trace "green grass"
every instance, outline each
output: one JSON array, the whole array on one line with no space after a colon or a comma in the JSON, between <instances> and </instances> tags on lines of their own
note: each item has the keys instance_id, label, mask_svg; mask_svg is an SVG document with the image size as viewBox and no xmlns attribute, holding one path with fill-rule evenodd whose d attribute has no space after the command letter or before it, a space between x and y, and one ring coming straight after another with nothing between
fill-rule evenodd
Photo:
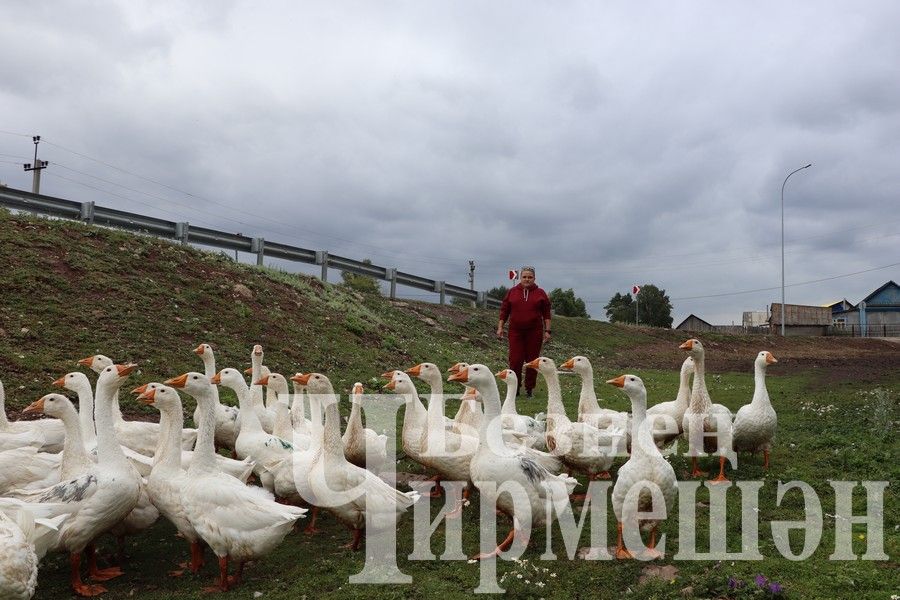
<instances>
[{"instance_id":1,"label":"green grass","mask_svg":"<svg viewBox=\"0 0 900 600\"><path fill-rule=\"evenodd\" d=\"M97 352L141 365L134 384L202 369L191 349L202 341L214 344L220 366L248 367L251 345L262 343L267 364L284 373L315 370L328 374L342 394L358 379L373 393L379 373L429 360L444 368L457 361L482 362L498 370L505 362L504 346L493 338L496 312L407 301L395 302L303 276L237 264L222 255L68 222L13 216L0 210L0 375L7 388L7 410L11 415L50 389L49 382L75 367L75 360ZM899 420L900 361L896 346L871 340L803 340L721 335L704 337L708 352L708 386L713 399L735 410L752 397L752 360L758 350L771 349L781 361L770 369L768 389L779 416L779 430L770 471L763 470L761 457L742 456L733 481L765 481L760 494L760 561L673 561L679 540L676 514L664 524L668 556L659 563L679 569L672 579L637 583L646 563L617 561L541 560L547 533L535 531L522 563L499 562L498 573L509 596L541 598L684 598L750 597L758 572L782 584L790 598L887 598L900 591L898 473L896 443ZM470 595L478 583L479 565L461 561L411 561L413 519L408 514L398 528L399 567L413 578L413 585L377 586L348 584L348 577L362 570L364 555L339 548L350 536L330 515L323 515L321 536L290 535L270 556L246 568L244 585L227 597L302 598L456 598ZM769 521L804 518L799 492L792 492L776 507L776 483L797 480L809 483L819 496L824 513L834 515L834 495L827 480L889 480L884 503L886 561L828 561L834 546L834 519L826 516L819 549L807 560L793 563L780 556L772 540ZM687 336L681 332L617 326L580 319L555 318L554 339L544 352L559 362L577 353L591 357L602 404L628 410L626 396L601 382L627 371L643 377L652 403L674 398L682 352L676 348ZM216 574L210 556L201 578L165 576L188 550L163 521L129 541L126 575L107 583L109 598L195 598ZM69 597L67 556L50 554L42 564L36 598ZM478 494L462 516L463 549L468 555L479 550ZM740 496L734 487L728 491L727 531L729 551L740 545ZM523 414L546 410L545 387L540 383L535 398L518 400ZM707 548L709 508L700 505L696 533L700 549ZM580 387L575 377L562 377L564 397L572 415ZM671 461L680 479L689 468L688 460L679 455ZM444 545L443 525L432 538L432 551L440 555ZM727 589L729 575L750 583L737 594ZM864 552L863 527L854 525L854 551ZM606 516L607 544L614 543L615 524L611 509ZM558 556L564 556L563 542L555 526L551 543ZM853 500L856 514L865 511L865 497L859 487ZM122 409L133 415L152 413L127 400ZM236 283L251 289L252 299L234 292ZM421 467L402 461L399 470L421 472ZM102 540L101 552L112 551L111 539ZM696 500L705 504L708 494L702 487ZM587 526L578 546L590 543ZM501 519L497 532L505 533L508 524ZM792 536L794 552L803 544ZM713 458L701 462L713 469Z\"/></svg>"}]
</instances>

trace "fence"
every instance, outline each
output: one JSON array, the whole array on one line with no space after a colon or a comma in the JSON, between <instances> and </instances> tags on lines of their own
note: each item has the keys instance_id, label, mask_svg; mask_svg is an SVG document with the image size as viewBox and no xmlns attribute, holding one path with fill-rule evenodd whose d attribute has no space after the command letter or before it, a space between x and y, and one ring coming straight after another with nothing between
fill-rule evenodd
<instances>
[{"instance_id":1,"label":"fence","mask_svg":"<svg viewBox=\"0 0 900 600\"><path fill-rule=\"evenodd\" d=\"M900 337L900 324L870 324L865 326L855 325L849 325L829 326L826 330L826 335L831 336L866 337Z\"/></svg>"},{"instance_id":2,"label":"fence","mask_svg":"<svg viewBox=\"0 0 900 600\"><path fill-rule=\"evenodd\" d=\"M332 254L326 251L307 249L265 240L261 237L252 237L195 226L187 222L175 222L99 206L92 201L81 202L37 194L6 187L0 187L0 206L14 210L79 220L87 223L152 235L186 244L196 244L226 250L248 252L256 255L256 265L262 265L265 257L277 258L300 263L321 265L321 280L328 282L328 269L337 269L389 282L389 298L396 298L396 288L400 285L438 294L439 303L446 304L446 296L472 301L483 308L499 308L500 301L482 292L400 271L395 268L383 267Z\"/></svg>"}]
</instances>

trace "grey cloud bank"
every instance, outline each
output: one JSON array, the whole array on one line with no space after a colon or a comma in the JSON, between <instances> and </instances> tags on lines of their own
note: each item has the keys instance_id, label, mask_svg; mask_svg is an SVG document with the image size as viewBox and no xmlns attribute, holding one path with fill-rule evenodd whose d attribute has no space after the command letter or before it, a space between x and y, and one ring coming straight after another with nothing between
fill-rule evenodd
<instances>
[{"instance_id":1,"label":"grey cloud bank","mask_svg":"<svg viewBox=\"0 0 900 600\"><path fill-rule=\"evenodd\" d=\"M676 323L692 312L711 322L729 323L780 298L780 289L726 297L717 294L780 286L780 188L787 173L811 161L815 166L792 177L785 190L786 274L788 285L866 270L900 261L896 191L900 186L900 41L895 34L900 5L886 1L854 5L836 2L756 3L749 5L645 3L638 7L610 3L462 2L216 3L202 6L136 2L4 6L0 34L0 181L30 190L21 162L31 161L31 133L44 135L41 157L52 162L42 182L43 192L318 248L465 285L469 258L477 262L476 286L482 290L505 282L506 268L535 263L541 286L573 288L599 319L606 300L636 283L655 283L674 299ZM891 268L788 289L788 302L819 304L846 297L854 303L899 272ZM139 179L80 155L99 159L153 181Z\"/></svg>"}]
</instances>

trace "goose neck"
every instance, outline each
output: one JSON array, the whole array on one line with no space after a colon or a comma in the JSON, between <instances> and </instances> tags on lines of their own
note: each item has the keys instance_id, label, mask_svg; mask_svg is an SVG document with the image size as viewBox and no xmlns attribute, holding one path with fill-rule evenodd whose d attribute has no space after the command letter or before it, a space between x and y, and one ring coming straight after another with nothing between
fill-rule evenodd
<instances>
[{"instance_id":1,"label":"goose neck","mask_svg":"<svg viewBox=\"0 0 900 600\"><path fill-rule=\"evenodd\" d=\"M210 390L202 390L193 394L198 406L200 420L194 454L189 470L189 474L214 472L216 470L215 455L215 405L212 399L212 394ZM180 457L180 433L179 438L173 445L178 448ZM242 410L242 429L244 421L244 416Z\"/></svg>"},{"instance_id":2,"label":"goose neck","mask_svg":"<svg viewBox=\"0 0 900 600\"><path fill-rule=\"evenodd\" d=\"M95 400L95 417L97 436L98 462L124 468L129 465L123 453L115 434L113 416L113 403L118 387L109 382L98 382Z\"/></svg>"},{"instance_id":3,"label":"goose neck","mask_svg":"<svg viewBox=\"0 0 900 600\"><path fill-rule=\"evenodd\" d=\"M88 382L84 385L80 385L75 389L78 399L78 416L82 435L86 444L95 446L97 437L96 432L94 409L94 398L92 390Z\"/></svg>"},{"instance_id":4,"label":"goose neck","mask_svg":"<svg viewBox=\"0 0 900 600\"><path fill-rule=\"evenodd\" d=\"M516 415L518 414L516 401L517 381L513 381L507 380L507 388L505 397L501 409L501 414L508 415Z\"/></svg>"},{"instance_id":5,"label":"goose neck","mask_svg":"<svg viewBox=\"0 0 900 600\"><path fill-rule=\"evenodd\" d=\"M548 414L566 416L565 410L562 399L561 388L558 374L555 369L542 372L548 387Z\"/></svg>"},{"instance_id":6,"label":"goose neck","mask_svg":"<svg viewBox=\"0 0 900 600\"><path fill-rule=\"evenodd\" d=\"M60 480L67 480L77 476L91 466L92 462L86 450L78 415L72 406L69 410L64 410L60 418L65 431L65 436L60 467Z\"/></svg>"},{"instance_id":7,"label":"goose neck","mask_svg":"<svg viewBox=\"0 0 900 600\"><path fill-rule=\"evenodd\" d=\"M598 412L600 408L594 387L594 380L592 367L589 367L579 373L581 380L581 388L579 400L579 413L590 412Z\"/></svg>"},{"instance_id":8,"label":"goose neck","mask_svg":"<svg viewBox=\"0 0 900 600\"><path fill-rule=\"evenodd\" d=\"M766 369L764 365L756 364L755 366L754 379L754 395L751 404L758 406L768 406L771 404L766 385Z\"/></svg>"},{"instance_id":9,"label":"goose neck","mask_svg":"<svg viewBox=\"0 0 900 600\"><path fill-rule=\"evenodd\" d=\"M5 390L2 381L0 381L0 430L6 430L9 428L9 424L7 416L5 410Z\"/></svg>"},{"instance_id":10,"label":"goose neck","mask_svg":"<svg viewBox=\"0 0 900 600\"><path fill-rule=\"evenodd\" d=\"M229 382L229 387L235 392L238 398L241 420L241 431L247 430L250 434L263 430L262 426L250 395L250 391L243 377L235 377L235 382Z\"/></svg>"},{"instance_id":11,"label":"goose neck","mask_svg":"<svg viewBox=\"0 0 900 600\"><path fill-rule=\"evenodd\" d=\"M323 440L323 447L327 458L340 461L344 458L343 446L340 429L340 418L337 400L332 394L325 398L327 405L325 408L325 418Z\"/></svg>"},{"instance_id":12,"label":"goose neck","mask_svg":"<svg viewBox=\"0 0 900 600\"><path fill-rule=\"evenodd\" d=\"M159 440L154 457L155 466L166 471L179 471L181 467L181 442L183 423L182 409L179 401L178 407L167 407L160 411L160 431Z\"/></svg>"},{"instance_id":13,"label":"goose neck","mask_svg":"<svg viewBox=\"0 0 900 600\"><path fill-rule=\"evenodd\" d=\"M707 413L711 404L705 382L705 362L702 354L698 354L694 359L694 379L691 393L690 406L691 410L696 413Z\"/></svg>"}]
</instances>

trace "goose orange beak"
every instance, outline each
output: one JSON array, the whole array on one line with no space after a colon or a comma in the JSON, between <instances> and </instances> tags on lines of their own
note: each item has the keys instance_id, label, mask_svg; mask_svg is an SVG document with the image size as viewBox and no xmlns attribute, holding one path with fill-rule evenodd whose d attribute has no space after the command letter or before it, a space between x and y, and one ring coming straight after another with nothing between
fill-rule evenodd
<instances>
[{"instance_id":1,"label":"goose orange beak","mask_svg":"<svg viewBox=\"0 0 900 600\"><path fill-rule=\"evenodd\" d=\"M210 378L211 383L215 385L217 385L221 384L221 372L219 372Z\"/></svg>"},{"instance_id":2,"label":"goose orange beak","mask_svg":"<svg viewBox=\"0 0 900 600\"><path fill-rule=\"evenodd\" d=\"M561 369L570 370L574 369L574 357L569 359L563 363L558 367Z\"/></svg>"},{"instance_id":3,"label":"goose orange beak","mask_svg":"<svg viewBox=\"0 0 900 600\"><path fill-rule=\"evenodd\" d=\"M392 379L395 371L394 370L390 370L385 372L381 374L381 377L387 379Z\"/></svg>"},{"instance_id":4,"label":"goose orange beak","mask_svg":"<svg viewBox=\"0 0 900 600\"><path fill-rule=\"evenodd\" d=\"M144 384L138 387L137 387L131 391L131 393L136 394L142 394L147 390L148 386L148 384Z\"/></svg>"},{"instance_id":5,"label":"goose orange beak","mask_svg":"<svg viewBox=\"0 0 900 600\"><path fill-rule=\"evenodd\" d=\"M611 379L606 381L607 384L610 384L620 388L623 388L625 384L625 374L618 377L613 379Z\"/></svg>"},{"instance_id":6,"label":"goose orange beak","mask_svg":"<svg viewBox=\"0 0 900 600\"><path fill-rule=\"evenodd\" d=\"M383 389L394 390L396 387L396 383L393 379L383 386Z\"/></svg>"},{"instance_id":7,"label":"goose orange beak","mask_svg":"<svg viewBox=\"0 0 900 600\"><path fill-rule=\"evenodd\" d=\"M44 399L43 397L28 405L23 411L23 413L29 413L27 414L36 413L42 413L44 409Z\"/></svg>"},{"instance_id":8,"label":"goose orange beak","mask_svg":"<svg viewBox=\"0 0 900 600\"><path fill-rule=\"evenodd\" d=\"M506 380L508 375L508 369L503 369L494 374L496 375L495 376L502 380Z\"/></svg>"},{"instance_id":9,"label":"goose orange beak","mask_svg":"<svg viewBox=\"0 0 900 600\"><path fill-rule=\"evenodd\" d=\"M302 374L302 373L296 375L292 377L292 381L294 381L301 385L305 386L308 385L309 380L312 374L313 373L308 373Z\"/></svg>"},{"instance_id":10,"label":"goose orange beak","mask_svg":"<svg viewBox=\"0 0 900 600\"><path fill-rule=\"evenodd\" d=\"M51 385L58 387L64 387L65 380L65 376L63 376L53 381Z\"/></svg>"},{"instance_id":11,"label":"goose orange beak","mask_svg":"<svg viewBox=\"0 0 900 600\"><path fill-rule=\"evenodd\" d=\"M251 375L253 370L252 367L251 367L244 370L243 373L247 375Z\"/></svg>"},{"instance_id":12,"label":"goose orange beak","mask_svg":"<svg viewBox=\"0 0 900 600\"><path fill-rule=\"evenodd\" d=\"M290 380L299 384L300 383L299 378L303 376L303 373L298 372L296 373L290 377Z\"/></svg>"},{"instance_id":13,"label":"goose orange beak","mask_svg":"<svg viewBox=\"0 0 900 600\"><path fill-rule=\"evenodd\" d=\"M462 363L458 362L453 365L447 369L448 374L449 373L457 373L461 368Z\"/></svg>"},{"instance_id":14,"label":"goose orange beak","mask_svg":"<svg viewBox=\"0 0 900 600\"><path fill-rule=\"evenodd\" d=\"M156 391L156 387L152 389L146 390L140 394L136 399L144 404L149 405L153 405Z\"/></svg>"},{"instance_id":15,"label":"goose orange beak","mask_svg":"<svg viewBox=\"0 0 900 600\"><path fill-rule=\"evenodd\" d=\"M90 368L94 360L94 356L91 356L78 360L77 364L81 366L87 367Z\"/></svg>"},{"instance_id":16,"label":"goose orange beak","mask_svg":"<svg viewBox=\"0 0 900 600\"><path fill-rule=\"evenodd\" d=\"M770 352L766 352L766 363L768 364L777 363L778 361Z\"/></svg>"},{"instance_id":17,"label":"goose orange beak","mask_svg":"<svg viewBox=\"0 0 900 600\"><path fill-rule=\"evenodd\" d=\"M185 373L181 375L174 378L169 379L164 382L167 385L177 388L184 388L186 384L189 374ZM218 377L218 374L215 376Z\"/></svg>"},{"instance_id":18,"label":"goose orange beak","mask_svg":"<svg viewBox=\"0 0 900 600\"><path fill-rule=\"evenodd\" d=\"M687 350L689 351L693 349L693 339L689 339L683 343L679 346L680 349Z\"/></svg>"},{"instance_id":19,"label":"goose orange beak","mask_svg":"<svg viewBox=\"0 0 900 600\"><path fill-rule=\"evenodd\" d=\"M203 355L204 351L203 344L199 344L193 351L195 354L199 355Z\"/></svg>"},{"instance_id":20,"label":"goose orange beak","mask_svg":"<svg viewBox=\"0 0 900 600\"><path fill-rule=\"evenodd\" d=\"M538 368L539 363L540 359L539 358L531 361L525 364L526 367L532 369L537 370Z\"/></svg>"},{"instance_id":21,"label":"goose orange beak","mask_svg":"<svg viewBox=\"0 0 900 600\"><path fill-rule=\"evenodd\" d=\"M253 385L257 385L268 386L269 376L267 376L262 378L255 382L254 383Z\"/></svg>"},{"instance_id":22,"label":"goose orange beak","mask_svg":"<svg viewBox=\"0 0 900 600\"><path fill-rule=\"evenodd\" d=\"M468 368L464 368L459 370L459 371L454 373L448 377L448 381L456 381L464 383L468 381Z\"/></svg>"},{"instance_id":23,"label":"goose orange beak","mask_svg":"<svg viewBox=\"0 0 900 600\"><path fill-rule=\"evenodd\" d=\"M115 365L118 372L119 377L124 377L129 375L137 368L136 364L131 363L126 365Z\"/></svg>"},{"instance_id":24,"label":"goose orange beak","mask_svg":"<svg viewBox=\"0 0 900 600\"><path fill-rule=\"evenodd\" d=\"M406 370L405 372L410 375L418 377L420 375L422 368L422 364L418 364Z\"/></svg>"}]
</instances>

